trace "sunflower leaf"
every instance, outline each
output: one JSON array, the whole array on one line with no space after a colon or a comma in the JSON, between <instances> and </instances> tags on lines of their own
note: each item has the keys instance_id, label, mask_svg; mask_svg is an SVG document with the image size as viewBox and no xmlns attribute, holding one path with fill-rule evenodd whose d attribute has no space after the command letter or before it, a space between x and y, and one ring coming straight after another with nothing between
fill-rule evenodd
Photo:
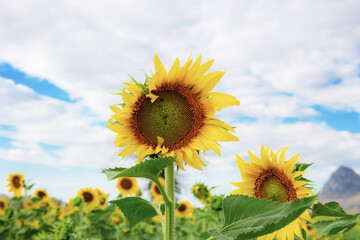
<instances>
[{"instance_id":1,"label":"sunflower leaf","mask_svg":"<svg viewBox=\"0 0 360 240\"><path fill-rule=\"evenodd\" d=\"M116 205L123 212L129 223L131 228L141 221L148 218L151 218L157 215L157 212L154 205L150 202L142 198L138 197L128 197L124 198L111 201L109 202Z\"/></svg>"},{"instance_id":2,"label":"sunflower leaf","mask_svg":"<svg viewBox=\"0 0 360 240\"><path fill-rule=\"evenodd\" d=\"M314 204L312 212L312 217L325 217L329 218L325 220L323 218L310 225L310 226L314 228L322 238L341 232L345 232L349 230L355 226L360 219L360 213L352 215L348 214L343 210L338 202L332 201L333 202L328 202L324 204L320 203Z\"/></svg>"},{"instance_id":3,"label":"sunflower leaf","mask_svg":"<svg viewBox=\"0 0 360 240\"><path fill-rule=\"evenodd\" d=\"M102 173L106 174L107 178L110 180L115 179L121 177L140 177L147 178L156 182L161 171L172 163L174 162L175 157L166 157L164 158L153 158L140 163L130 168L118 168L104 169L103 168Z\"/></svg>"},{"instance_id":4,"label":"sunflower leaf","mask_svg":"<svg viewBox=\"0 0 360 240\"><path fill-rule=\"evenodd\" d=\"M216 239L226 239L225 236L231 239L244 239L253 238L273 232L282 228L299 217L306 209L310 207L318 196L319 195L298 199L291 202L281 203L281 204L263 199L242 195L229 195L223 201L223 212L225 221L225 225L218 231L211 230L210 233Z\"/></svg>"}]
</instances>

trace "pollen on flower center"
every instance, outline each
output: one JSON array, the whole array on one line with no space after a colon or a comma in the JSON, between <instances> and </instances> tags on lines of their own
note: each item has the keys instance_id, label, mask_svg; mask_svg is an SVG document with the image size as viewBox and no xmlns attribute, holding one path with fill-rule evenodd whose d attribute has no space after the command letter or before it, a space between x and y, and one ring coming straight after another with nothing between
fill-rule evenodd
<instances>
[{"instance_id":1,"label":"pollen on flower center","mask_svg":"<svg viewBox=\"0 0 360 240\"><path fill-rule=\"evenodd\" d=\"M276 169L270 169L261 173L258 177L255 182L255 196L260 198L260 199L264 198L270 200L282 203L282 202L291 201L297 198L296 190L293 185L291 181L283 172Z\"/></svg>"},{"instance_id":2,"label":"pollen on flower center","mask_svg":"<svg viewBox=\"0 0 360 240\"><path fill-rule=\"evenodd\" d=\"M122 188L127 190L131 188L132 187L132 183L130 179L126 178L123 178L121 182L120 183L120 184Z\"/></svg>"},{"instance_id":3,"label":"pollen on flower center","mask_svg":"<svg viewBox=\"0 0 360 240\"><path fill-rule=\"evenodd\" d=\"M198 101L197 96L186 87L177 85L173 86L167 85L162 85L162 86L151 92L159 97L152 103L149 98L144 96L137 101L135 109L132 115L132 125L135 131L135 135L140 142L151 146L154 148L157 146L158 136L164 139L164 146L168 147L170 151L181 148L190 142L190 140L196 136L203 123L204 115L204 111L201 105Z\"/></svg>"}]
</instances>

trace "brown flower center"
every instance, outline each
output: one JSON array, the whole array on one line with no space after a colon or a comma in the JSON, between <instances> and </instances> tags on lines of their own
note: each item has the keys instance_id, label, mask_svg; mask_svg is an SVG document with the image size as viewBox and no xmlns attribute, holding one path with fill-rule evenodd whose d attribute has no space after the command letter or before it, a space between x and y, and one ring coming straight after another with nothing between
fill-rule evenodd
<instances>
[{"instance_id":1,"label":"brown flower center","mask_svg":"<svg viewBox=\"0 0 360 240\"><path fill-rule=\"evenodd\" d=\"M14 178L13 176L12 182L13 180L13 184L15 188L20 188L21 186L20 181L20 177L16 176Z\"/></svg>"},{"instance_id":2,"label":"brown flower center","mask_svg":"<svg viewBox=\"0 0 360 240\"><path fill-rule=\"evenodd\" d=\"M5 203L1 201L0 202L0 209L5 209Z\"/></svg>"},{"instance_id":3,"label":"brown flower center","mask_svg":"<svg viewBox=\"0 0 360 240\"><path fill-rule=\"evenodd\" d=\"M94 198L93 194L89 192L84 192L83 194L84 202L87 203L92 202Z\"/></svg>"},{"instance_id":4,"label":"brown flower center","mask_svg":"<svg viewBox=\"0 0 360 240\"><path fill-rule=\"evenodd\" d=\"M42 198L46 197L46 193L42 191L39 191L37 194L38 197L42 199Z\"/></svg>"},{"instance_id":5,"label":"brown flower center","mask_svg":"<svg viewBox=\"0 0 360 240\"><path fill-rule=\"evenodd\" d=\"M187 208L185 204L182 203L179 207L178 210L180 212L184 212L186 209Z\"/></svg>"},{"instance_id":6,"label":"brown flower center","mask_svg":"<svg viewBox=\"0 0 360 240\"><path fill-rule=\"evenodd\" d=\"M261 199L263 198L274 201L282 203L282 202L291 201L297 198L296 190L294 187L292 182L283 172L276 169L270 169L261 173L258 177L255 182L255 196Z\"/></svg>"},{"instance_id":7,"label":"brown flower center","mask_svg":"<svg viewBox=\"0 0 360 240\"><path fill-rule=\"evenodd\" d=\"M158 193L160 196L161 193L157 185L156 186L155 184L154 189L157 195Z\"/></svg>"},{"instance_id":8,"label":"brown flower center","mask_svg":"<svg viewBox=\"0 0 360 240\"><path fill-rule=\"evenodd\" d=\"M197 135L199 130L203 124L204 112L202 105L198 102L198 96L190 91L187 87L177 85L173 86L165 84L151 92L159 97L151 104L150 98L143 96L136 102L135 109L132 114L132 126L135 131L135 135L140 142L156 148L158 142L157 137L159 136L164 139L164 146L168 147L171 151L185 146Z\"/></svg>"},{"instance_id":9,"label":"brown flower center","mask_svg":"<svg viewBox=\"0 0 360 240\"><path fill-rule=\"evenodd\" d=\"M123 178L120 183L121 188L125 189L126 190L131 189L133 184L131 180L132 179L127 178Z\"/></svg>"}]
</instances>

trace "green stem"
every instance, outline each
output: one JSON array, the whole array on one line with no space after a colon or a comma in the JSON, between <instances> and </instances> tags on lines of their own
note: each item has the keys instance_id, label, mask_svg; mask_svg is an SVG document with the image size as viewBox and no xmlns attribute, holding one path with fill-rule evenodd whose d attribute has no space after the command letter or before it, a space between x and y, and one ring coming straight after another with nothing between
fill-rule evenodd
<instances>
[{"instance_id":1,"label":"green stem","mask_svg":"<svg viewBox=\"0 0 360 240\"><path fill-rule=\"evenodd\" d=\"M174 163L171 164L171 165L165 168L165 191L167 196L169 200L167 203L165 200L165 230L164 239L167 240L175 240L175 184L174 167Z\"/></svg>"}]
</instances>

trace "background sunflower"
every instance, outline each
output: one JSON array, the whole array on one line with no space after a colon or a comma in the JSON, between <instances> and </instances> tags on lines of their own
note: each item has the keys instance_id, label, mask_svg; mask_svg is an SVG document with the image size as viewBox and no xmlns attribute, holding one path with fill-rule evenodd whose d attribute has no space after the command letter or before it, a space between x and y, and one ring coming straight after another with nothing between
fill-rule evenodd
<instances>
[{"instance_id":1,"label":"background sunflower","mask_svg":"<svg viewBox=\"0 0 360 240\"><path fill-rule=\"evenodd\" d=\"M24 186L24 177L23 175L18 173L13 173L15 174L10 174L7 180L8 182L7 186L10 187L9 192L13 192L15 197L20 197L21 195L22 190Z\"/></svg>"},{"instance_id":2,"label":"background sunflower","mask_svg":"<svg viewBox=\"0 0 360 240\"><path fill-rule=\"evenodd\" d=\"M283 148L274 153L270 148L270 144L266 149L262 144L259 158L249 151L248 150L250 162L246 162L236 153L236 163L240 171L242 182L231 183L239 188L229 193L230 194L242 194L256 197L263 198L282 203L305 197L314 194L308 186L307 188L308 182L301 177L306 171L296 171L295 166L300 155L298 154L285 161L285 155L287 148ZM294 234L302 239L301 228L307 231L307 222L313 222L307 210L302 215L286 226L274 232L264 236L260 236L258 240L287 239L294 239Z\"/></svg>"},{"instance_id":3,"label":"background sunflower","mask_svg":"<svg viewBox=\"0 0 360 240\"><path fill-rule=\"evenodd\" d=\"M117 179L116 187L119 191L121 195L122 196L126 196L137 195L140 193L140 189L136 178L128 177L121 177Z\"/></svg>"}]
</instances>

